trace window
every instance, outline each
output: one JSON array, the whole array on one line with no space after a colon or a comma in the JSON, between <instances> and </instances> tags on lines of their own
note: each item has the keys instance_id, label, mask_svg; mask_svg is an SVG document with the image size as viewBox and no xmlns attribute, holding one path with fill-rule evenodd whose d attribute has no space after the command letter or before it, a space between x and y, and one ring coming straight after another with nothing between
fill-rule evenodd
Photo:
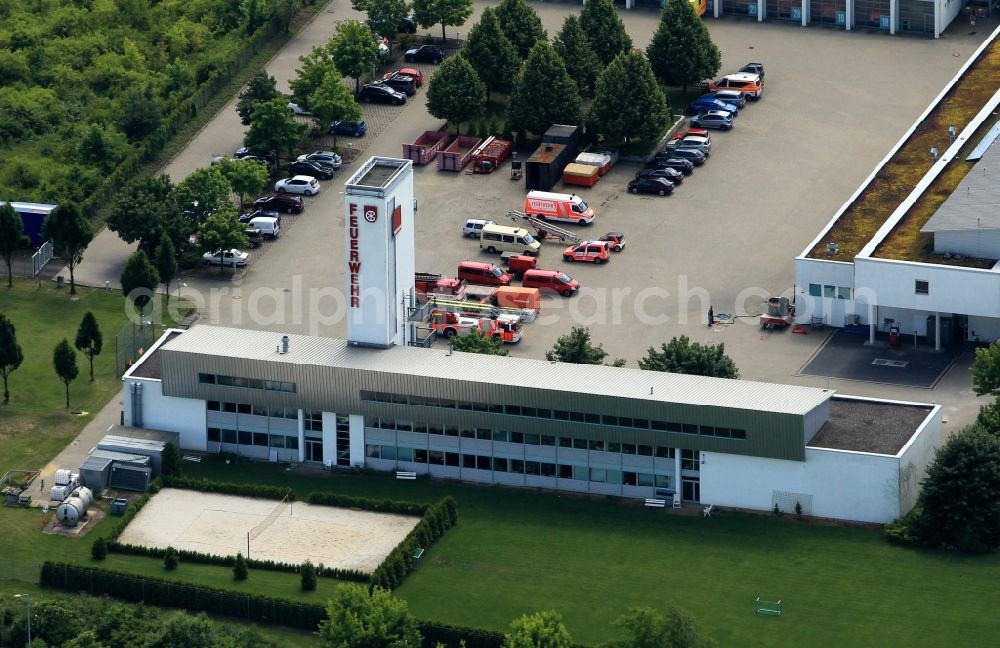
<instances>
[{"instance_id":1,"label":"window","mask_svg":"<svg viewBox=\"0 0 1000 648\"><path fill-rule=\"evenodd\" d=\"M600 424L601 420L600 415L587 413L585 416L585 422L595 424Z\"/></svg>"},{"instance_id":2,"label":"window","mask_svg":"<svg viewBox=\"0 0 1000 648\"><path fill-rule=\"evenodd\" d=\"M698 426L694 424L683 424L682 428L682 432L686 434L698 434Z\"/></svg>"},{"instance_id":3,"label":"window","mask_svg":"<svg viewBox=\"0 0 1000 648\"><path fill-rule=\"evenodd\" d=\"M367 444L366 447L366 457L373 458L380 458L380 445Z\"/></svg>"},{"instance_id":4,"label":"window","mask_svg":"<svg viewBox=\"0 0 1000 648\"><path fill-rule=\"evenodd\" d=\"M621 449L622 454L636 454L636 446L633 444L622 444Z\"/></svg>"},{"instance_id":5,"label":"window","mask_svg":"<svg viewBox=\"0 0 1000 648\"><path fill-rule=\"evenodd\" d=\"M402 431L412 431L412 421L406 420L396 420L396 429Z\"/></svg>"},{"instance_id":6,"label":"window","mask_svg":"<svg viewBox=\"0 0 1000 648\"><path fill-rule=\"evenodd\" d=\"M536 434L524 434L524 443L531 445L540 445L540 436Z\"/></svg>"},{"instance_id":7,"label":"window","mask_svg":"<svg viewBox=\"0 0 1000 648\"><path fill-rule=\"evenodd\" d=\"M487 428L476 428L476 435L477 439L486 440L491 440L491 430Z\"/></svg>"},{"instance_id":8,"label":"window","mask_svg":"<svg viewBox=\"0 0 1000 648\"><path fill-rule=\"evenodd\" d=\"M607 415L603 415L603 425L618 425L618 417Z\"/></svg>"},{"instance_id":9,"label":"window","mask_svg":"<svg viewBox=\"0 0 1000 648\"><path fill-rule=\"evenodd\" d=\"M384 446L380 446L381 450L380 454L382 459L386 459L395 460L397 457L396 446Z\"/></svg>"},{"instance_id":10,"label":"window","mask_svg":"<svg viewBox=\"0 0 1000 648\"><path fill-rule=\"evenodd\" d=\"M621 444L619 443L608 442L606 450L607 452L616 453L621 453Z\"/></svg>"},{"instance_id":11,"label":"window","mask_svg":"<svg viewBox=\"0 0 1000 648\"><path fill-rule=\"evenodd\" d=\"M254 432L253 435L253 445L258 446L268 446L268 433L258 433Z\"/></svg>"},{"instance_id":12,"label":"window","mask_svg":"<svg viewBox=\"0 0 1000 648\"><path fill-rule=\"evenodd\" d=\"M476 461L476 465L477 469L484 470L491 470L491 457L487 456L477 456Z\"/></svg>"},{"instance_id":13,"label":"window","mask_svg":"<svg viewBox=\"0 0 1000 648\"><path fill-rule=\"evenodd\" d=\"M307 431L321 432L323 429L322 412L310 411L304 413L304 429Z\"/></svg>"},{"instance_id":14,"label":"window","mask_svg":"<svg viewBox=\"0 0 1000 648\"><path fill-rule=\"evenodd\" d=\"M589 446L588 441L585 439L573 438L573 447L577 449L587 450Z\"/></svg>"},{"instance_id":15,"label":"window","mask_svg":"<svg viewBox=\"0 0 1000 648\"><path fill-rule=\"evenodd\" d=\"M585 418L583 413L574 411L569 413L570 415L570 420L576 422L584 422Z\"/></svg>"},{"instance_id":16,"label":"window","mask_svg":"<svg viewBox=\"0 0 1000 648\"><path fill-rule=\"evenodd\" d=\"M623 474L623 480L622 482L624 485L635 486L637 485L637 474L634 472L625 471Z\"/></svg>"},{"instance_id":17,"label":"window","mask_svg":"<svg viewBox=\"0 0 1000 648\"><path fill-rule=\"evenodd\" d=\"M508 459L504 458L494 458L493 461L494 467L494 471L499 472L508 472Z\"/></svg>"},{"instance_id":18,"label":"window","mask_svg":"<svg viewBox=\"0 0 1000 648\"><path fill-rule=\"evenodd\" d=\"M929 295L929 281L925 280L915 280L915 294L922 295Z\"/></svg>"},{"instance_id":19,"label":"window","mask_svg":"<svg viewBox=\"0 0 1000 648\"><path fill-rule=\"evenodd\" d=\"M460 455L458 453L450 452L445 452L445 465L455 467L459 466L460 459Z\"/></svg>"},{"instance_id":20,"label":"window","mask_svg":"<svg viewBox=\"0 0 1000 648\"><path fill-rule=\"evenodd\" d=\"M494 430L493 433L493 440L496 441L507 442L509 439L509 433L504 430Z\"/></svg>"},{"instance_id":21,"label":"window","mask_svg":"<svg viewBox=\"0 0 1000 648\"><path fill-rule=\"evenodd\" d=\"M682 452L681 466L682 470L697 471L699 470L699 451L684 449Z\"/></svg>"},{"instance_id":22,"label":"window","mask_svg":"<svg viewBox=\"0 0 1000 648\"><path fill-rule=\"evenodd\" d=\"M275 448L285 448L285 437L282 435L278 435L272 434L269 439L269 443L270 447Z\"/></svg>"},{"instance_id":23,"label":"window","mask_svg":"<svg viewBox=\"0 0 1000 648\"><path fill-rule=\"evenodd\" d=\"M558 477L562 479L573 479L573 468L571 465L559 464L558 467Z\"/></svg>"},{"instance_id":24,"label":"window","mask_svg":"<svg viewBox=\"0 0 1000 648\"><path fill-rule=\"evenodd\" d=\"M643 486L652 487L654 484L654 479L652 474L642 473L637 473L637 480L639 486Z\"/></svg>"},{"instance_id":25,"label":"window","mask_svg":"<svg viewBox=\"0 0 1000 648\"><path fill-rule=\"evenodd\" d=\"M674 458L674 448L661 446L656 446L656 452L655 456L661 458Z\"/></svg>"},{"instance_id":26,"label":"window","mask_svg":"<svg viewBox=\"0 0 1000 648\"><path fill-rule=\"evenodd\" d=\"M219 401L207 401L206 405L208 411L220 411L221 405Z\"/></svg>"},{"instance_id":27,"label":"window","mask_svg":"<svg viewBox=\"0 0 1000 648\"><path fill-rule=\"evenodd\" d=\"M834 298L836 293L836 287L828 285L823 285L823 296L826 298Z\"/></svg>"},{"instance_id":28,"label":"window","mask_svg":"<svg viewBox=\"0 0 1000 648\"><path fill-rule=\"evenodd\" d=\"M438 425L431 423L433 424L428 424L428 433L432 435L443 435L444 430L442 426Z\"/></svg>"},{"instance_id":29,"label":"window","mask_svg":"<svg viewBox=\"0 0 1000 648\"><path fill-rule=\"evenodd\" d=\"M540 435L540 445L545 446L555 446L555 436Z\"/></svg>"},{"instance_id":30,"label":"window","mask_svg":"<svg viewBox=\"0 0 1000 648\"><path fill-rule=\"evenodd\" d=\"M445 437L446 436L456 437L460 436L460 431L458 427L452 426L446 426L444 430Z\"/></svg>"},{"instance_id":31,"label":"window","mask_svg":"<svg viewBox=\"0 0 1000 648\"><path fill-rule=\"evenodd\" d=\"M525 461L525 474L538 476L541 471L540 462L534 461Z\"/></svg>"},{"instance_id":32,"label":"window","mask_svg":"<svg viewBox=\"0 0 1000 648\"><path fill-rule=\"evenodd\" d=\"M669 475L655 475L655 486L661 488L671 488L671 479Z\"/></svg>"},{"instance_id":33,"label":"window","mask_svg":"<svg viewBox=\"0 0 1000 648\"><path fill-rule=\"evenodd\" d=\"M211 428L207 428L207 441L210 442L216 443L220 442L221 434L221 430L218 428L209 427Z\"/></svg>"},{"instance_id":34,"label":"window","mask_svg":"<svg viewBox=\"0 0 1000 648\"><path fill-rule=\"evenodd\" d=\"M554 419L559 420L569 420L569 412L560 410L556 410L552 413L554 414Z\"/></svg>"},{"instance_id":35,"label":"window","mask_svg":"<svg viewBox=\"0 0 1000 648\"><path fill-rule=\"evenodd\" d=\"M252 408L250 404L239 403L237 407L238 414L252 414Z\"/></svg>"},{"instance_id":36,"label":"window","mask_svg":"<svg viewBox=\"0 0 1000 648\"><path fill-rule=\"evenodd\" d=\"M637 454L644 456L653 456L653 450L652 446L648 445L637 445Z\"/></svg>"},{"instance_id":37,"label":"window","mask_svg":"<svg viewBox=\"0 0 1000 648\"><path fill-rule=\"evenodd\" d=\"M531 417L535 417L537 412L536 408L532 407L522 407L521 410L523 416Z\"/></svg>"},{"instance_id":38,"label":"window","mask_svg":"<svg viewBox=\"0 0 1000 648\"><path fill-rule=\"evenodd\" d=\"M650 421L652 429L660 431L667 431L667 423L663 421L652 420Z\"/></svg>"},{"instance_id":39,"label":"window","mask_svg":"<svg viewBox=\"0 0 1000 648\"><path fill-rule=\"evenodd\" d=\"M222 430L222 442L224 443L233 444L237 443L237 434L235 430Z\"/></svg>"},{"instance_id":40,"label":"window","mask_svg":"<svg viewBox=\"0 0 1000 648\"><path fill-rule=\"evenodd\" d=\"M837 299L850 300L851 296L852 289L849 287L837 287Z\"/></svg>"},{"instance_id":41,"label":"window","mask_svg":"<svg viewBox=\"0 0 1000 648\"><path fill-rule=\"evenodd\" d=\"M587 481L589 478L589 469L585 466L572 466L573 474L572 478L578 480L583 481Z\"/></svg>"},{"instance_id":42,"label":"window","mask_svg":"<svg viewBox=\"0 0 1000 648\"><path fill-rule=\"evenodd\" d=\"M524 442L524 434L519 432L511 432L510 437L510 442L514 443L523 444Z\"/></svg>"},{"instance_id":43,"label":"window","mask_svg":"<svg viewBox=\"0 0 1000 648\"><path fill-rule=\"evenodd\" d=\"M822 292L822 288L820 284L809 283L809 295L812 296L817 297L821 296Z\"/></svg>"},{"instance_id":44,"label":"window","mask_svg":"<svg viewBox=\"0 0 1000 648\"><path fill-rule=\"evenodd\" d=\"M199 383L206 384L216 384L216 375L212 374L199 373Z\"/></svg>"},{"instance_id":45,"label":"window","mask_svg":"<svg viewBox=\"0 0 1000 648\"><path fill-rule=\"evenodd\" d=\"M746 431L737 429L730 429L730 434L732 439L746 440Z\"/></svg>"},{"instance_id":46,"label":"window","mask_svg":"<svg viewBox=\"0 0 1000 648\"><path fill-rule=\"evenodd\" d=\"M649 421L645 419L639 419L637 418L632 420L632 425L634 428L649 429Z\"/></svg>"},{"instance_id":47,"label":"window","mask_svg":"<svg viewBox=\"0 0 1000 648\"><path fill-rule=\"evenodd\" d=\"M400 447L396 451L399 461L413 462L414 451L412 448Z\"/></svg>"},{"instance_id":48,"label":"window","mask_svg":"<svg viewBox=\"0 0 1000 648\"><path fill-rule=\"evenodd\" d=\"M573 439L570 437L559 437L559 447L564 447L569 448L573 447Z\"/></svg>"},{"instance_id":49,"label":"window","mask_svg":"<svg viewBox=\"0 0 1000 648\"><path fill-rule=\"evenodd\" d=\"M462 467L474 469L476 466L476 455L464 454L460 456L462 456Z\"/></svg>"},{"instance_id":50,"label":"window","mask_svg":"<svg viewBox=\"0 0 1000 648\"><path fill-rule=\"evenodd\" d=\"M549 419L552 418L552 411L548 409L538 408L536 416L539 418Z\"/></svg>"},{"instance_id":51,"label":"window","mask_svg":"<svg viewBox=\"0 0 1000 648\"><path fill-rule=\"evenodd\" d=\"M229 413L236 413L237 404L229 402L222 402L223 411Z\"/></svg>"},{"instance_id":52,"label":"window","mask_svg":"<svg viewBox=\"0 0 1000 648\"><path fill-rule=\"evenodd\" d=\"M414 461L418 463L427 463L428 459L428 451L425 449L414 449Z\"/></svg>"},{"instance_id":53,"label":"window","mask_svg":"<svg viewBox=\"0 0 1000 648\"><path fill-rule=\"evenodd\" d=\"M605 469L595 468L590 468L590 481L598 482L603 483L607 481L607 472Z\"/></svg>"},{"instance_id":54,"label":"window","mask_svg":"<svg viewBox=\"0 0 1000 648\"><path fill-rule=\"evenodd\" d=\"M253 437L253 433L245 431L238 431L238 443L241 445L252 445Z\"/></svg>"},{"instance_id":55,"label":"window","mask_svg":"<svg viewBox=\"0 0 1000 648\"><path fill-rule=\"evenodd\" d=\"M298 445L298 438L295 436L285 436L285 449L293 449L297 450L299 446Z\"/></svg>"},{"instance_id":56,"label":"window","mask_svg":"<svg viewBox=\"0 0 1000 648\"><path fill-rule=\"evenodd\" d=\"M541 475L545 477L556 477L556 465L551 463L541 463Z\"/></svg>"},{"instance_id":57,"label":"window","mask_svg":"<svg viewBox=\"0 0 1000 648\"><path fill-rule=\"evenodd\" d=\"M509 472L519 474L524 474L525 470L524 461L520 460L513 459L509 461L510 467Z\"/></svg>"},{"instance_id":58,"label":"window","mask_svg":"<svg viewBox=\"0 0 1000 648\"><path fill-rule=\"evenodd\" d=\"M600 440L593 440L589 442L589 449L597 451L605 451L605 445L604 441Z\"/></svg>"}]
</instances>

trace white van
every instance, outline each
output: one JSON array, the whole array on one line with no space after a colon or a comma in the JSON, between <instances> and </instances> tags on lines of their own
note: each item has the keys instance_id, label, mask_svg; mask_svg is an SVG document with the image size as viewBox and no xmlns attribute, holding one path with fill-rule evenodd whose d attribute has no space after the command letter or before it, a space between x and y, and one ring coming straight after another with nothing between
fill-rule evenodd
<instances>
[{"instance_id":1,"label":"white van","mask_svg":"<svg viewBox=\"0 0 1000 648\"><path fill-rule=\"evenodd\" d=\"M527 194L524 205L524 212L530 216L557 221L565 221L582 225L592 223L596 215L595 210L575 194L568 194L545 192L534 190Z\"/></svg>"},{"instance_id":2,"label":"white van","mask_svg":"<svg viewBox=\"0 0 1000 648\"><path fill-rule=\"evenodd\" d=\"M501 252L513 252L519 254L538 256L541 246L540 242L533 237L526 229L499 225L491 222L482 228L480 240L480 248L492 253Z\"/></svg>"},{"instance_id":3,"label":"white van","mask_svg":"<svg viewBox=\"0 0 1000 648\"><path fill-rule=\"evenodd\" d=\"M276 217L259 216L250 220L247 225L259 229L262 236L266 238L274 239L278 237L280 232L279 221Z\"/></svg>"}]
</instances>

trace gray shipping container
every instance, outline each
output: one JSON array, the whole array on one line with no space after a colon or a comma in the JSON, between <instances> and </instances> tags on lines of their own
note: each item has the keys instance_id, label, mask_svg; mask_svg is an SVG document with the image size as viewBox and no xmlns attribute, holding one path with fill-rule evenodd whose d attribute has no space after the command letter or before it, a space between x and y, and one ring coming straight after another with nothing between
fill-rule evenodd
<instances>
[{"instance_id":1,"label":"gray shipping container","mask_svg":"<svg viewBox=\"0 0 1000 648\"><path fill-rule=\"evenodd\" d=\"M150 457L153 478L160 474L162 459L162 455L165 443L160 441L111 435L107 435L99 442L97 447L102 450L108 450L133 455L141 455Z\"/></svg>"},{"instance_id":2,"label":"gray shipping container","mask_svg":"<svg viewBox=\"0 0 1000 648\"><path fill-rule=\"evenodd\" d=\"M107 457L89 456L80 467L80 472L81 484L89 488L96 494L101 492L108 487L113 459Z\"/></svg>"}]
</instances>

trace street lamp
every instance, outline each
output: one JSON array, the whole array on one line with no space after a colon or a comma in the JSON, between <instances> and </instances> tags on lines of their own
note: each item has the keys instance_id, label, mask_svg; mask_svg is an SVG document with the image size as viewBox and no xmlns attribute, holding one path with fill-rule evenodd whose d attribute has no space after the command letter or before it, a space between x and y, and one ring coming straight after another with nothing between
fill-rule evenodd
<instances>
[{"instance_id":1,"label":"street lamp","mask_svg":"<svg viewBox=\"0 0 1000 648\"><path fill-rule=\"evenodd\" d=\"M25 594L14 594L14 598L20 599L24 598L27 602L27 644L28 648L31 648L32 641L31 624L31 597Z\"/></svg>"}]
</instances>

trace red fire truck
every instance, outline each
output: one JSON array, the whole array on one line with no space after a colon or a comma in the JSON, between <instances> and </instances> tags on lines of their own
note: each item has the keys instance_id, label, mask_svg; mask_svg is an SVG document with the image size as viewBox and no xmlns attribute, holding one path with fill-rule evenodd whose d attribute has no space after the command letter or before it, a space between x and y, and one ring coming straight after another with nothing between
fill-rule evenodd
<instances>
[{"instance_id":1,"label":"red fire truck","mask_svg":"<svg viewBox=\"0 0 1000 648\"><path fill-rule=\"evenodd\" d=\"M477 330L483 334L501 340L506 343L515 343L521 340L522 332L522 326L520 320L515 316L503 314L498 315L496 319L467 317L454 312L442 310L433 310L430 315L430 327L438 334L449 338L459 335L467 334Z\"/></svg>"}]
</instances>

